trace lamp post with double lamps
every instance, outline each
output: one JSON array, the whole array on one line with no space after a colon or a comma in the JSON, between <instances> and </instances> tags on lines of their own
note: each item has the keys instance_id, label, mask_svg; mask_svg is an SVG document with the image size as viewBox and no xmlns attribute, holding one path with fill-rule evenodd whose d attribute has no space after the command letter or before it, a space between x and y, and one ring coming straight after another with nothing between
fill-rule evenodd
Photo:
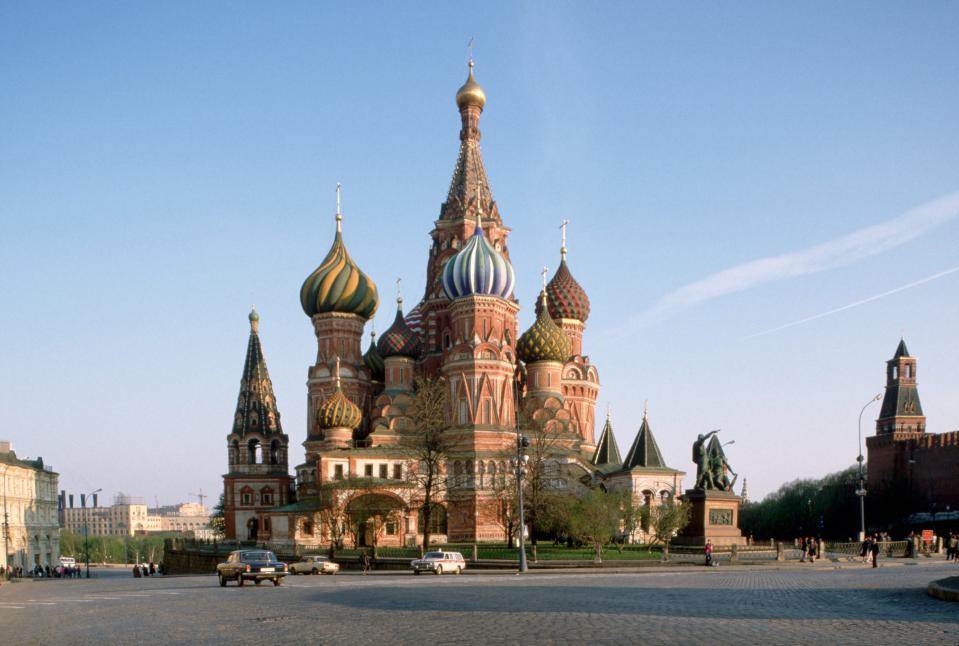
<instances>
[{"instance_id":1,"label":"lamp post with double lamps","mask_svg":"<svg viewBox=\"0 0 959 646\"><path fill-rule=\"evenodd\" d=\"M89 554L88 531L88 527L89 515L84 507L84 544L86 567L86 578L90 579L90 561ZM103 488L99 488L85 495L85 496L92 500L92 496L101 492Z\"/></svg>"},{"instance_id":2,"label":"lamp post with double lamps","mask_svg":"<svg viewBox=\"0 0 959 646\"><path fill-rule=\"evenodd\" d=\"M865 523L865 516L864 499L866 495L863 466L864 458L862 450L862 441L861 422L864 412L869 405L880 400L882 396L882 392L873 397L863 406L859 415L858 427L859 451L857 458L859 479L859 487L855 492L859 498L860 506L860 525L859 542L864 541L866 532Z\"/></svg>"}]
</instances>

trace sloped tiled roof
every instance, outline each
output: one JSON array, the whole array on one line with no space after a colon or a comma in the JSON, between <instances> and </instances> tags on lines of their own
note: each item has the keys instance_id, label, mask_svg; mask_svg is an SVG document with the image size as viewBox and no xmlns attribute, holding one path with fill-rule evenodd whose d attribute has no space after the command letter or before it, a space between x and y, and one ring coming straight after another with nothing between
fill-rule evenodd
<instances>
[{"instance_id":1,"label":"sloped tiled roof","mask_svg":"<svg viewBox=\"0 0 959 646\"><path fill-rule=\"evenodd\" d=\"M609 416L606 421L597 444L596 450L590 462L596 466L614 464L618 466L622 463L621 455L615 439Z\"/></svg>"},{"instance_id":2,"label":"sloped tiled roof","mask_svg":"<svg viewBox=\"0 0 959 646\"><path fill-rule=\"evenodd\" d=\"M623 463L623 469L628 470L636 468L668 468L652 433L646 417L643 421L634 441Z\"/></svg>"}]
</instances>

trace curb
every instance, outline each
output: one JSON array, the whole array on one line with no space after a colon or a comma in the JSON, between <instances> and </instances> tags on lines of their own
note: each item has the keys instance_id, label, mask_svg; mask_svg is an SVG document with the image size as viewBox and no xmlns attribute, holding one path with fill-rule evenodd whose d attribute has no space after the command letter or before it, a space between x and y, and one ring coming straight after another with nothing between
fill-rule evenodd
<instances>
[{"instance_id":1,"label":"curb","mask_svg":"<svg viewBox=\"0 0 959 646\"><path fill-rule=\"evenodd\" d=\"M927 588L927 593L931 596L944 601L959 602L959 577L948 577L930 583Z\"/></svg>"}]
</instances>

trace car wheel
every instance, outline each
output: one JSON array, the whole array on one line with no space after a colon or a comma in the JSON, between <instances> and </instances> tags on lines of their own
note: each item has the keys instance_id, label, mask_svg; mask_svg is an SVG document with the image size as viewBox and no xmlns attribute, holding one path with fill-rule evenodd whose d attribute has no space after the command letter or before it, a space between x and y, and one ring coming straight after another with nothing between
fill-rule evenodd
<instances>
[{"instance_id":1,"label":"car wheel","mask_svg":"<svg viewBox=\"0 0 959 646\"><path fill-rule=\"evenodd\" d=\"M280 586L282 581L283 580L279 577L275 578L274 577L273 582L274 586Z\"/></svg>"},{"instance_id":2,"label":"car wheel","mask_svg":"<svg viewBox=\"0 0 959 646\"><path fill-rule=\"evenodd\" d=\"M313 575L317 575L318 574L318 570L315 568L313 568L312 573Z\"/></svg>"},{"instance_id":3,"label":"car wheel","mask_svg":"<svg viewBox=\"0 0 959 646\"><path fill-rule=\"evenodd\" d=\"M442 565L441 565L437 567L436 571L437 575L441 575L444 573L444 569Z\"/></svg>"},{"instance_id":4,"label":"car wheel","mask_svg":"<svg viewBox=\"0 0 959 646\"><path fill-rule=\"evenodd\" d=\"M245 582L242 576L238 574L237 577L238 587L243 587Z\"/></svg>"},{"instance_id":5,"label":"car wheel","mask_svg":"<svg viewBox=\"0 0 959 646\"><path fill-rule=\"evenodd\" d=\"M219 583L221 587L225 587L227 583L226 579L222 574L218 574Z\"/></svg>"},{"instance_id":6,"label":"car wheel","mask_svg":"<svg viewBox=\"0 0 959 646\"><path fill-rule=\"evenodd\" d=\"M419 575L422 573L418 570L414 570L413 573L415 575Z\"/></svg>"},{"instance_id":7,"label":"car wheel","mask_svg":"<svg viewBox=\"0 0 959 646\"><path fill-rule=\"evenodd\" d=\"M262 583L262 579L255 579L254 581L255 585L259 585Z\"/></svg>"},{"instance_id":8,"label":"car wheel","mask_svg":"<svg viewBox=\"0 0 959 646\"><path fill-rule=\"evenodd\" d=\"M462 568L457 567L456 571L455 572L456 575L460 575L462 571Z\"/></svg>"}]
</instances>

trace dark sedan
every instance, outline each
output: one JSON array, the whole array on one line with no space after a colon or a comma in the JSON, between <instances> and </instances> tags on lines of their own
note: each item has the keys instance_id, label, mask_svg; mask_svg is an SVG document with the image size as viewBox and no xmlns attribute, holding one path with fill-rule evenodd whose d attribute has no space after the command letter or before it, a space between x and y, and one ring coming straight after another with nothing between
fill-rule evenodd
<instances>
[{"instance_id":1,"label":"dark sedan","mask_svg":"<svg viewBox=\"0 0 959 646\"><path fill-rule=\"evenodd\" d=\"M258 585L264 580L271 580L275 586L280 586L283 577L287 575L288 569L285 563L278 561L274 553L270 551L257 549L239 550L231 552L226 562L218 564L217 571L220 585L225 587L228 581L237 581L239 586L243 586L245 581L251 580Z\"/></svg>"}]
</instances>

